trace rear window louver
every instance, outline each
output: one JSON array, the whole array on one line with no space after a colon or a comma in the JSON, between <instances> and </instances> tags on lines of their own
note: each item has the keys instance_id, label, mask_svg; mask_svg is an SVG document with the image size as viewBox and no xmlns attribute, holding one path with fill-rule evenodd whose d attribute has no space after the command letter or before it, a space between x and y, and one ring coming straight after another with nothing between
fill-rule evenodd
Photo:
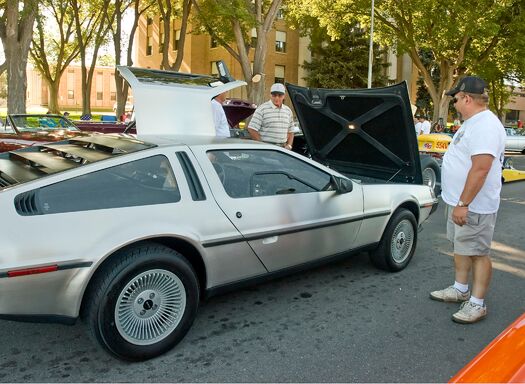
<instances>
[{"instance_id":1,"label":"rear window louver","mask_svg":"<svg viewBox=\"0 0 525 384\"><path fill-rule=\"evenodd\" d=\"M97 134L90 136L73 138L65 141L44 144L8 152L0 153L0 190L18 184L41 178L41 177L79 167L85 164L92 163L123 154L135 152L157 146L136 139L130 136Z\"/></svg>"},{"instance_id":2,"label":"rear window louver","mask_svg":"<svg viewBox=\"0 0 525 384\"><path fill-rule=\"evenodd\" d=\"M37 191L30 191L17 195L14 202L17 213L23 216L41 215L41 212L38 207L37 196Z\"/></svg>"}]
</instances>

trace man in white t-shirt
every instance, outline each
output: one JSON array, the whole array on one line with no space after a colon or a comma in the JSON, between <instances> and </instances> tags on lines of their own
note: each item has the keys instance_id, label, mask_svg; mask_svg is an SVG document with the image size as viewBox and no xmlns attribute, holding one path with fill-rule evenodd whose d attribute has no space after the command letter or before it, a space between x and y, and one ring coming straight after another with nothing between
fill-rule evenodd
<instances>
[{"instance_id":1,"label":"man in white t-shirt","mask_svg":"<svg viewBox=\"0 0 525 384\"><path fill-rule=\"evenodd\" d=\"M431 129L431 125L424 115L419 115L418 118L418 122L416 126L417 135L425 134L429 134Z\"/></svg>"},{"instance_id":2,"label":"man in white t-shirt","mask_svg":"<svg viewBox=\"0 0 525 384\"><path fill-rule=\"evenodd\" d=\"M466 324L477 322L486 316L487 310L484 300L492 276L492 266L489 255L500 198L501 184L501 175L505 146L505 131L500 121L488 108L487 84L481 78L470 76L460 80L457 86L445 94L453 97L454 106L464 120L463 124L454 136L443 159L442 172L442 199L447 205L447 236L454 246L455 284L447 288L429 293L432 299L447 302L463 302L458 312L453 314L452 319L457 322ZM472 291L469 290L469 276L472 269Z\"/></svg>"},{"instance_id":3,"label":"man in white t-shirt","mask_svg":"<svg viewBox=\"0 0 525 384\"><path fill-rule=\"evenodd\" d=\"M226 98L226 93L222 93L212 98L212 106L213 116L215 127L217 137L230 137L230 129L225 113L224 109L222 105Z\"/></svg>"}]
</instances>

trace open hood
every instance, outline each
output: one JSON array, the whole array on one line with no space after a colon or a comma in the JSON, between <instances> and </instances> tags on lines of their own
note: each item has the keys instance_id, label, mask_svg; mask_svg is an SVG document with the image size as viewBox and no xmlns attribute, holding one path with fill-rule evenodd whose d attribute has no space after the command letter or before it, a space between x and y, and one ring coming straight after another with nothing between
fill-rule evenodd
<instances>
[{"instance_id":1,"label":"open hood","mask_svg":"<svg viewBox=\"0 0 525 384\"><path fill-rule=\"evenodd\" d=\"M401 83L390 87L367 89L321 89L307 88L286 84L292 102L312 157L318 161L349 176L363 177L403 183L422 184L422 177L417 142L406 83Z\"/></svg>"},{"instance_id":2,"label":"open hood","mask_svg":"<svg viewBox=\"0 0 525 384\"><path fill-rule=\"evenodd\" d=\"M246 82L233 80L230 75L218 77L157 70L122 66L117 66L119 73L129 84L133 91L135 109L136 129L138 135L164 134L201 135L215 135L211 99L219 94L247 84Z\"/></svg>"}]
</instances>

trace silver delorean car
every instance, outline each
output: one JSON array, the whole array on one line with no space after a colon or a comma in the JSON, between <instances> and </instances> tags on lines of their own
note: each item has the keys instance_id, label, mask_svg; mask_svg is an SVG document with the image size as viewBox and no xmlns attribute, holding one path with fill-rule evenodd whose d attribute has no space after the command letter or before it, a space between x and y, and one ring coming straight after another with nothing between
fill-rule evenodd
<instances>
[{"instance_id":1,"label":"silver delorean car","mask_svg":"<svg viewBox=\"0 0 525 384\"><path fill-rule=\"evenodd\" d=\"M422 182L417 146L405 84L373 90L319 90L288 85L288 91L310 149L311 159L273 145L244 140L215 138L210 99L217 94L245 84L225 75L220 78L127 67L118 67L134 91L137 135L94 135L30 147L0 154L0 318L11 320L73 322L80 317L105 349L121 359L136 361L152 358L174 347L184 336L194 321L201 298L244 284L288 273L362 251L369 251L371 262L383 270L400 271L408 265L415 252L418 228L436 208L437 200L432 190Z\"/></svg>"}]
</instances>

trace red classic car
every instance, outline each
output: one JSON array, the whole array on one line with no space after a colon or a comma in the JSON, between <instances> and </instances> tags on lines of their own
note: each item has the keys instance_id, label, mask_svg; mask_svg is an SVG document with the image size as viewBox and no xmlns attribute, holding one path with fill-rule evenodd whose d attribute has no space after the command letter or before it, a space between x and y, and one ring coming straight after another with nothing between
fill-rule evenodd
<instances>
[{"instance_id":1,"label":"red classic car","mask_svg":"<svg viewBox=\"0 0 525 384\"><path fill-rule=\"evenodd\" d=\"M60 115L50 114L11 114L7 116L4 124L0 125L0 152L4 152L48 142L55 142L65 140L77 136L85 136L89 134L88 132L83 132L68 119Z\"/></svg>"}]
</instances>

